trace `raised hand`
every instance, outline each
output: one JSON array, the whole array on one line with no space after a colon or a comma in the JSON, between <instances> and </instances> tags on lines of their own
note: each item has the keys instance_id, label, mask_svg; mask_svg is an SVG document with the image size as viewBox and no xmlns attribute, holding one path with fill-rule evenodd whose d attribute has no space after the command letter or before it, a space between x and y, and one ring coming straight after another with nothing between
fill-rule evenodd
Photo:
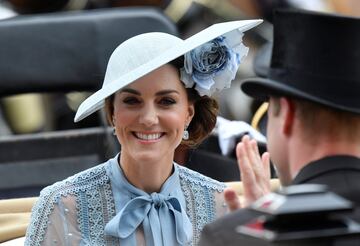
<instances>
[{"instance_id":1,"label":"raised hand","mask_svg":"<svg viewBox=\"0 0 360 246\"><path fill-rule=\"evenodd\" d=\"M241 202L233 189L229 188L226 189L224 194L226 203L231 211L247 206L262 196L269 193L271 191L270 178L270 160L269 155L266 151L261 157L259 153L257 144L255 140L251 140L247 135L243 137L241 142L237 144L236 149L236 154L241 176L241 180L243 185L243 196L244 200Z\"/></svg>"}]
</instances>

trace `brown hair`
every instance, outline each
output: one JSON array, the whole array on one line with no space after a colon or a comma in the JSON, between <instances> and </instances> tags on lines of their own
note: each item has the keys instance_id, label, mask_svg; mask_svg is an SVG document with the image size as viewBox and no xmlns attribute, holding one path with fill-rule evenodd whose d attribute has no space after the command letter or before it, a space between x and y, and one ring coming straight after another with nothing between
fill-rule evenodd
<instances>
[{"instance_id":1,"label":"brown hair","mask_svg":"<svg viewBox=\"0 0 360 246\"><path fill-rule=\"evenodd\" d=\"M206 96L200 96L194 88L186 88L187 93L189 102L194 103L194 110L195 112L192 120L187 130L189 131L189 140L183 140L181 144L185 145L189 147L195 147L199 144L211 133L214 128L216 124L217 116L219 108L218 104L216 100L210 97Z\"/></svg>"},{"instance_id":2,"label":"brown hair","mask_svg":"<svg viewBox=\"0 0 360 246\"><path fill-rule=\"evenodd\" d=\"M113 94L111 95L105 99L105 108L106 118L110 126L114 126L113 121L113 116L112 118L114 111L114 102L115 94Z\"/></svg>"},{"instance_id":3,"label":"brown hair","mask_svg":"<svg viewBox=\"0 0 360 246\"><path fill-rule=\"evenodd\" d=\"M328 107L315 103L310 102L305 100L300 100L296 99L295 103L297 110L297 116L301 121L305 129L309 129L309 133L313 135L320 134L328 134L335 137L340 138L342 137L347 139L350 141L354 141L360 138L360 115L340 110L335 109Z\"/></svg>"},{"instance_id":4,"label":"brown hair","mask_svg":"<svg viewBox=\"0 0 360 246\"><path fill-rule=\"evenodd\" d=\"M360 138L360 115L353 113L339 110L335 109L305 100L301 99L292 99L295 105L296 111L296 116L300 121L304 129L306 130L308 137L314 137L318 136L322 134L329 134L334 137L344 137L350 141L354 141ZM274 97L273 104L273 111L275 116L279 114L280 108L279 98Z\"/></svg>"},{"instance_id":5,"label":"brown hair","mask_svg":"<svg viewBox=\"0 0 360 246\"><path fill-rule=\"evenodd\" d=\"M187 129L189 133L189 139L184 140L180 143L189 147L195 147L199 144L211 133L215 126L218 113L219 109L219 106L216 100L210 97L206 96L200 96L197 91L193 88L186 88L187 96L189 102L194 104L194 109L195 113L191 122ZM109 124L113 127L112 116L114 111L114 107L113 103L114 99L114 94L105 99L105 107L106 117ZM184 63L183 56L170 62L169 64L174 66L180 72L180 68L182 68Z\"/></svg>"}]
</instances>

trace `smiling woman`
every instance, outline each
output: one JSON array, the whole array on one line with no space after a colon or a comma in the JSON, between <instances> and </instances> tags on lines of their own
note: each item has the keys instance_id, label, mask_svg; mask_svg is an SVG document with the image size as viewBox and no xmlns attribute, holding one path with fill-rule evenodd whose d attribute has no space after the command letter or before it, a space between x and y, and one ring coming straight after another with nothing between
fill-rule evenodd
<instances>
[{"instance_id":1,"label":"smiling woman","mask_svg":"<svg viewBox=\"0 0 360 246\"><path fill-rule=\"evenodd\" d=\"M243 32L259 24L259 20L222 23L210 27L186 40L181 39L165 33L147 33L136 36L119 45L110 58L102 88L87 99L80 106L75 117L75 121L81 120L105 105L108 122L114 127L117 138L121 146L121 153L106 162L44 189L33 210L31 222L26 235L26 245L176 245L196 245L203 226L227 212L222 195L225 185L179 165L174 162L174 152L180 143L193 147L200 143L215 127L218 105L211 95L229 87L242 60L246 55L248 50L242 43Z\"/></svg>"},{"instance_id":2,"label":"smiling woman","mask_svg":"<svg viewBox=\"0 0 360 246\"><path fill-rule=\"evenodd\" d=\"M163 183L170 175L174 166L168 164L173 162L175 148L179 145L182 139L185 126L189 125L194 114L194 107L193 103L188 101L186 90L181 82L176 68L170 65L164 65L159 68L139 79L115 93L115 94L106 105L113 105L113 110L108 110L111 122L114 126L117 137L122 148L120 159L121 167L130 183L143 190L149 193L158 192ZM139 177L143 177L140 181Z\"/></svg>"}]
</instances>

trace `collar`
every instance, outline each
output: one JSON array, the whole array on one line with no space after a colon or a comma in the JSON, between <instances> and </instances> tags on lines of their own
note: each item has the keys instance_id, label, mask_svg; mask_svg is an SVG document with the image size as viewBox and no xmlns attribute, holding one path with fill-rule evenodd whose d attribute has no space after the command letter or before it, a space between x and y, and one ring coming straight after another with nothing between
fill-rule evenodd
<instances>
[{"instance_id":1,"label":"collar","mask_svg":"<svg viewBox=\"0 0 360 246\"><path fill-rule=\"evenodd\" d=\"M142 224L147 245L169 244L174 245L185 243L185 241L191 240L191 234L192 228L191 223L186 213L186 201L181 189L178 166L174 164L173 173L165 182L161 188L160 192L149 194L129 183L124 174L118 162L118 155L110 161L106 168L111 183L114 199L116 212L116 216L106 225L105 230L110 235L119 237L121 244L128 245L136 245L135 232L136 228ZM123 223L123 221L131 221L131 223ZM161 199L162 205L157 204Z\"/></svg>"},{"instance_id":2,"label":"collar","mask_svg":"<svg viewBox=\"0 0 360 246\"><path fill-rule=\"evenodd\" d=\"M301 184L313 179L327 172L337 171L338 170L351 169L355 170L360 171L360 159L354 156L344 155L337 155L333 156L330 156L311 162L300 170L300 171L293 180L292 184Z\"/></svg>"}]
</instances>

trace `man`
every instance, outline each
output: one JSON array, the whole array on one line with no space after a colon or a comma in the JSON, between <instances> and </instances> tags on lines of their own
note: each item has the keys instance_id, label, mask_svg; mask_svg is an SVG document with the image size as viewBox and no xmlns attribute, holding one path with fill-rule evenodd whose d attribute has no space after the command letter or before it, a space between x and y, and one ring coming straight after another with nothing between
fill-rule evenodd
<instances>
[{"instance_id":1,"label":"man","mask_svg":"<svg viewBox=\"0 0 360 246\"><path fill-rule=\"evenodd\" d=\"M325 184L331 190L353 202L357 208L353 215L354 220L360 221L360 75L360 19L310 12L291 10L281 10L274 14L274 39L271 63L267 79L258 78L245 80L242 85L242 90L249 95L256 98L269 101L267 129L268 149L282 185L310 183ZM261 160L256 151L256 144L247 137L237 147L238 160L247 201L243 206L269 192L268 175L268 157L266 153ZM201 239L200 245L237 245L237 240L242 236L234 230L240 224L244 224L258 215L251 210L245 208L228 215L204 228ZM239 208L240 204L234 192L229 190L225 195L231 210Z\"/></svg>"}]
</instances>

